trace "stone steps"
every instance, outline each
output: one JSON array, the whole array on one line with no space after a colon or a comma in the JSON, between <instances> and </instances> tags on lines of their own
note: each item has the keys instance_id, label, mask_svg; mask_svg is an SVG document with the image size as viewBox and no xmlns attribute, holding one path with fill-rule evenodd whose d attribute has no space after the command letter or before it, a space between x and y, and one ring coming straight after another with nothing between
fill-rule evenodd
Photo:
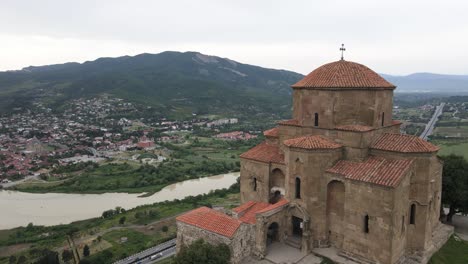
<instances>
[{"instance_id":1,"label":"stone steps","mask_svg":"<svg viewBox=\"0 0 468 264\"><path fill-rule=\"evenodd\" d=\"M286 244L292 247L299 249L301 249L301 243L302 245L301 238L295 237L289 237L285 240L285 244Z\"/></svg>"}]
</instances>

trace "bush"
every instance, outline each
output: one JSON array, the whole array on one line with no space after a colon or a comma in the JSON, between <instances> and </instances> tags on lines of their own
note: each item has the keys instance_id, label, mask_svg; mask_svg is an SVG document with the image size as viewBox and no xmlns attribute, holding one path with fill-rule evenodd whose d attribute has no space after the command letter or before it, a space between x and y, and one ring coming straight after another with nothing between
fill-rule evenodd
<instances>
[{"instance_id":1,"label":"bush","mask_svg":"<svg viewBox=\"0 0 468 264\"><path fill-rule=\"evenodd\" d=\"M187 247L183 246L180 253L174 258L174 264L190 264L194 263L217 264L226 264L230 263L230 256L231 254L228 246L224 244L212 245L208 243L201 239L199 239Z\"/></svg>"}]
</instances>

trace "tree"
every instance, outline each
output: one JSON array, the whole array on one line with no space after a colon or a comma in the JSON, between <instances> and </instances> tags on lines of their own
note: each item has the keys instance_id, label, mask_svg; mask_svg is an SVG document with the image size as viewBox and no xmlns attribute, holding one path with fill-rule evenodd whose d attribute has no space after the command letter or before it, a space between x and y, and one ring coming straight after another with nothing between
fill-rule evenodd
<instances>
[{"instance_id":1,"label":"tree","mask_svg":"<svg viewBox=\"0 0 468 264\"><path fill-rule=\"evenodd\" d=\"M168 226L163 226L162 229L163 232L167 232L169 230Z\"/></svg>"},{"instance_id":2,"label":"tree","mask_svg":"<svg viewBox=\"0 0 468 264\"><path fill-rule=\"evenodd\" d=\"M27 258L23 255L21 255L18 260L17 263L18 264L23 264L27 262Z\"/></svg>"},{"instance_id":3,"label":"tree","mask_svg":"<svg viewBox=\"0 0 468 264\"><path fill-rule=\"evenodd\" d=\"M16 264L17 260L16 256L13 256L13 255L9 257L9 264Z\"/></svg>"},{"instance_id":4,"label":"tree","mask_svg":"<svg viewBox=\"0 0 468 264\"><path fill-rule=\"evenodd\" d=\"M85 245L83 249L83 256L87 257L88 256L90 255L90 249L88 245Z\"/></svg>"},{"instance_id":5,"label":"tree","mask_svg":"<svg viewBox=\"0 0 468 264\"><path fill-rule=\"evenodd\" d=\"M450 154L452 155L440 157L444 162L443 170L442 191L442 204L449 207L449 212L446 218L446 222L452 222L452 217L457 213L468 213L468 161L461 156Z\"/></svg>"},{"instance_id":6,"label":"tree","mask_svg":"<svg viewBox=\"0 0 468 264\"><path fill-rule=\"evenodd\" d=\"M174 264L190 264L194 263L217 264L226 264L230 263L230 251L228 246L224 244L212 245L208 243L201 239L199 239L187 247L183 245L181 251L174 259Z\"/></svg>"},{"instance_id":7,"label":"tree","mask_svg":"<svg viewBox=\"0 0 468 264\"><path fill-rule=\"evenodd\" d=\"M125 215L124 217L123 215L119 220L119 224L122 225L125 223L126 219Z\"/></svg>"},{"instance_id":8,"label":"tree","mask_svg":"<svg viewBox=\"0 0 468 264\"><path fill-rule=\"evenodd\" d=\"M63 249L62 256L62 260L66 263L67 263L73 259L73 254L70 250L66 249L64 251Z\"/></svg>"},{"instance_id":9,"label":"tree","mask_svg":"<svg viewBox=\"0 0 468 264\"><path fill-rule=\"evenodd\" d=\"M60 264L58 252L53 251L46 249L42 251L42 256L34 263L37 264Z\"/></svg>"}]
</instances>

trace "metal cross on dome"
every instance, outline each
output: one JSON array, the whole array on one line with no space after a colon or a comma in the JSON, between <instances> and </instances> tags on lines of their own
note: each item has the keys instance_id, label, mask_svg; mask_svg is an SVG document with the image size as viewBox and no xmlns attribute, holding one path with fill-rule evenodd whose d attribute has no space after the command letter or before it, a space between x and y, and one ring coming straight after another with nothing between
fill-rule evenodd
<instances>
[{"instance_id":1,"label":"metal cross on dome","mask_svg":"<svg viewBox=\"0 0 468 264\"><path fill-rule=\"evenodd\" d=\"M342 44L340 49L341 53L341 60L344 60L344 51L346 51L346 48L344 48L344 44Z\"/></svg>"}]
</instances>

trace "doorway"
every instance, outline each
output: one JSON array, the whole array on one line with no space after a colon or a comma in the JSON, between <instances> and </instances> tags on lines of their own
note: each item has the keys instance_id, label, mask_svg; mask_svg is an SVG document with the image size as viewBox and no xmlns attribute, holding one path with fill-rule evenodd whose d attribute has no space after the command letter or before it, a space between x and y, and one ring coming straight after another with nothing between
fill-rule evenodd
<instances>
[{"instance_id":1,"label":"doorway","mask_svg":"<svg viewBox=\"0 0 468 264\"><path fill-rule=\"evenodd\" d=\"M292 216L292 225L293 233L292 231L293 236L300 237L302 237L303 229L303 221L302 219L298 217Z\"/></svg>"},{"instance_id":2,"label":"doorway","mask_svg":"<svg viewBox=\"0 0 468 264\"><path fill-rule=\"evenodd\" d=\"M278 223L274 222L268 227L267 236L267 246L274 242L279 241L279 227Z\"/></svg>"}]
</instances>

